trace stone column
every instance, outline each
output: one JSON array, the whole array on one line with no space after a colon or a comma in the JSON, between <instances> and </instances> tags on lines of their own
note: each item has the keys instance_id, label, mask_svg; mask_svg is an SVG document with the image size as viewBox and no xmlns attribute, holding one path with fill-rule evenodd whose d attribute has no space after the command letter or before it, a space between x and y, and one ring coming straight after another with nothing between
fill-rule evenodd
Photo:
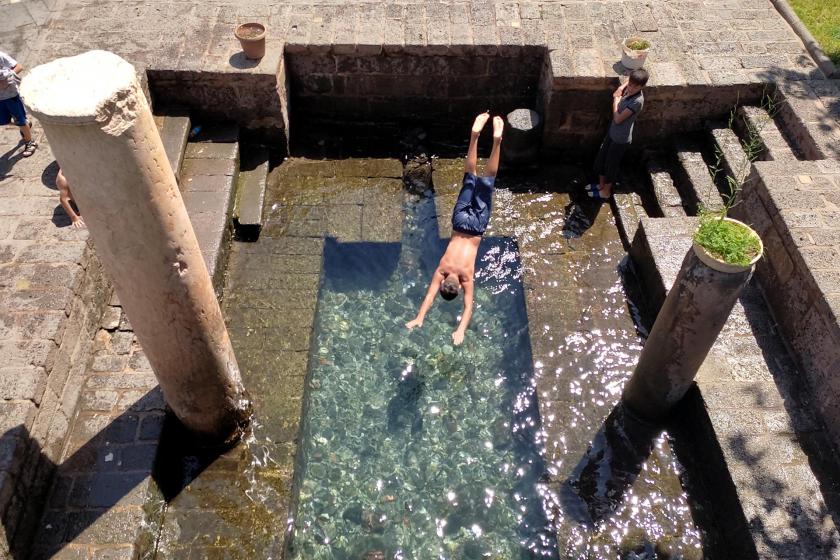
<instances>
[{"instance_id":1,"label":"stone column","mask_svg":"<svg viewBox=\"0 0 840 560\"><path fill-rule=\"evenodd\" d=\"M103 51L91 51L81 55L60 59L34 68L22 82L21 93L31 111L41 123L54 154L70 184L75 199L90 230L97 255L102 262L159 381L167 404L187 428L209 442L227 442L237 439L250 418L251 405L243 386L223 317L172 170L133 66L114 54Z\"/></svg>"},{"instance_id":2,"label":"stone column","mask_svg":"<svg viewBox=\"0 0 840 560\"><path fill-rule=\"evenodd\" d=\"M656 319L634 372L624 388L623 399L626 406L639 416L650 419L661 419L685 395L731 312L743 289L750 280L754 267L749 267L737 272L721 272L702 262L691 247L684 260L681 269Z\"/></svg>"},{"instance_id":3,"label":"stone column","mask_svg":"<svg viewBox=\"0 0 840 560\"><path fill-rule=\"evenodd\" d=\"M502 161L507 165L529 165L537 162L541 145L542 135L542 120L539 114L533 110L521 108L510 112L506 116L505 138L502 147Z\"/></svg>"}]
</instances>

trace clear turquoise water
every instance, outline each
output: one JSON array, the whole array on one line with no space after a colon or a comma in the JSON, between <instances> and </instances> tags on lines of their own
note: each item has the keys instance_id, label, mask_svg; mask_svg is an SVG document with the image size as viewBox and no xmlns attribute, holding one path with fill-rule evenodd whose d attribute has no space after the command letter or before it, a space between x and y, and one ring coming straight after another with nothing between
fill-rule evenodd
<instances>
[{"instance_id":1,"label":"clear turquoise water","mask_svg":"<svg viewBox=\"0 0 840 560\"><path fill-rule=\"evenodd\" d=\"M541 497L545 492L545 463L537 448L540 420L534 396L532 356L516 245L508 239L487 238L482 242L474 318L463 346L453 347L450 336L464 301L436 302L423 327L408 333L403 324L415 314L444 242L438 240L432 199L408 196L402 244L327 243L312 350L301 441L303 461L296 473L299 492L289 557L300 559L513 559L557 556L555 536L544 516Z\"/></svg>"}]
</instances>

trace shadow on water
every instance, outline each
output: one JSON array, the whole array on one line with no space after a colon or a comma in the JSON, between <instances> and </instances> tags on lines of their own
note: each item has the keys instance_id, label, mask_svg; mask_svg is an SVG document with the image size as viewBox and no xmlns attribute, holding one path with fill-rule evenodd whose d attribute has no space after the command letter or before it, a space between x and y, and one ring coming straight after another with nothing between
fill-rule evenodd
<instances>
[{"instance_id":1,"label":"shadow on water","mask_svg":"<svg viewBox=\"0 0 840 560\"><path fill-rule=\"evenodd\" d=\"M577 523L592 527L612 513L624 499L626 490L632 486L654 447L654 440L662 431L662 426L648 422L636 416L619 402L610 413L601 428L593 438L590 448L573 470L572 474L563 484L560 496L566 511L572 515Z\"/></svg>"},{"instance_id":2,"label":"shadow on water","mask_svg":"<svg viewBox=\"0 0 840 560\"><path fill-rule=\"evenodd\" d=\"M403 236L397 254L389 244L327 242L316 320L298 468L295 472L298 495L289 558L400 558L404 557L433 558L557 558L556 541L539 497L547 469L537 445L540 420L532 383L533 367L516 244L508 238L484 238L479 252L473 337L456 351L449 338L462 304L460 298L450 303L437 302L422 327L408 333L402 323L424 296L428 281L448 240L439 238L434 198L430 191L420 195L406 194Z\"/></svg>"}]
</instances>

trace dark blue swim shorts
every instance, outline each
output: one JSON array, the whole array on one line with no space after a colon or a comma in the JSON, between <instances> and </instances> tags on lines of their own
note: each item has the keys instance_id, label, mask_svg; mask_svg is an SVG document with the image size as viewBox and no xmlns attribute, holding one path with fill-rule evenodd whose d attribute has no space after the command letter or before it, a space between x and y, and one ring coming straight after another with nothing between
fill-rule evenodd
<instances>
[{"instance_id":1,"label":"dark blue swim shorts","mask_svg":"<svg viewBox=\"0 0 840 560\"><path fill-rule=\"evenodd\" d=\"M19 127L26 123L26 112L20 96L16 96L10 99L0 100L0 125L6 125L10 123L13 117L15 122Z\"/></svg>"},{"instance_id":2,"label":"dark blue swim shorts","mask_svg":"<svg viewBox=\"0 0 840 560\"><path fill-rule=\"evenodd\" d=\"M477 177L470 173L465 173L461 190L453 212L452 221L453 230L470 235L482 235L486 229L490 219L495 177Z\"/></svg>"}]
</instances>

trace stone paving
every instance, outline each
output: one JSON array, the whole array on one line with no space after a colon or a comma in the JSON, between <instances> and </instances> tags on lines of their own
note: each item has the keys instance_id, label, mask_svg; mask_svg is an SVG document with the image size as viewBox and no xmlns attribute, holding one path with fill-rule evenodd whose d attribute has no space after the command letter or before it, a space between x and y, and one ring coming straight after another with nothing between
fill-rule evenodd
<instances>
[{"instance_id":1,"label":"stone paving","mask_svg":"<svg viewBox=\"0 0 840 560\"><path fill-rule=\"evenodd\" d=\"M609 95L604 81L616 75L613 65L619 56L618 42L624 35L639 34L654 41L649 62L654 90L648 114L672 114L681 119L699 106L680 101L681 85L728 87L775 81L786 98L779 119L799 135L798 142L807 158L839 158L840 88L837 81L824 79L798 39L768 2L749 0L700 0L520 2L358 3L299 0L283 3L210 0L199 5L176 1L28 0L18 2L0 1L0 48L18 57L29 68L60 55L76 54L90 48L110 48L141 68L275 77L283 52L325 55L337 63L341 56L404 53L456 57L466 52L511 55L530 45L546 46L551 88L591 87L580 103L593 106L593 95ZM25 465L47 465L69 455L62 450L81 389L86 351L106 295L91 288L98 273L86 250L86 232L69 229L52 186L55 169L47 143L35 126L41 147L33 158L22 159L12 151L0 156L0 344L10 359L3 369L4 381L0 412L3 456L0 460L0 505L7 539L16 529L6 504L25 499L19 492L15 499L10 488ZM243 64L231 32L237 23L256 17L269 23L268 56L258 65ZM598 129L604 118L548 99L544 108L557 135L574 140L576 129ZM830 193L823 212L808 233L807 239L832 239L831 222L821 221L837 213ZM837 269L827 265L818 273L832 306L836 301ZM17 131L6 127L0 131L0 142L6 151L17 145ZM816 246L805 251L816 259L832 253L834 245ZM119 418L131 405L122 402L108 416ZM23 469L37 480L50 470ZM43 455L32 452L47 444Z\"/></svg>"},{"instance_id":2,"label":"stone paving","mask_svg":"<svg viewBox=\"0 0 840 560\"><path fill-rule=\"evenodd\" d=\"M804 372L815 394L814 406L828 423L833 441L840 442L840 385L836 376L840 362L840 263L838 249L840 238L840 166L837 160L787 162L756 162L742 208L736 208L741 217L750 221L761 235L767 248L767 258L757 272L782 330L804 367ZM768 290L766 286L776 286L776 290Z\"/></svg>"},{"instance_id":3,"label":"stone paving","mask_svg":"<svg viewBox=\"0 0 840 560\"><path fill-rule=\"evenodd\" d=\"M156 538L157 531L143 525L149 509L160 503L159 491L150 477L164 419L164 403L155 377L119 304L107 306L94 339L89 367L79 380L79 399L69 438L58 463L54 482L30 553L33 558L132 558L136 541L145 542L139 534L145 534L147 540Z\"/></svg>"}]
</instances>

